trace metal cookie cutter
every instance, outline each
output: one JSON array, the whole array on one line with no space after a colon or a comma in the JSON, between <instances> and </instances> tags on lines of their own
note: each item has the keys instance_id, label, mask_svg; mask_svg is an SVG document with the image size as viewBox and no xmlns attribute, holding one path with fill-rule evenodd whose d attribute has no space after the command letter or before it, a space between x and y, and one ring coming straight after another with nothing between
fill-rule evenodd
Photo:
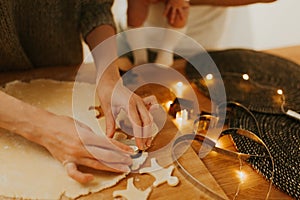
<instances>
[{"instance_id":1,"label":"metal cookie cutter","mask_svg":"<svg viewBox=\"0 0 300 200\"><path fill-rule=\"evenodd\" d=\"M209 128L213 128L217 127L217 126L219 119L218 117L211 115L200 115L194 122L194 129L193 127L194 133L199 134L205 134L208 130Z\"/></svg>"},{"instance_id":2,"label":"metal cookie cutter","mask_svg":"<svg viewBox=\"0 0 300 200\"><path fill-rule=\"evenodd\" d=\"M123 139L121 140L117 140L120 142L126 145L127 145L133 149L134 153L135 154L131 155L131 158L136 159L134 158L138 158L142 155L143 151L139 149L136 145L136 141L133 139Z\"/></svg>"}]
</instances>

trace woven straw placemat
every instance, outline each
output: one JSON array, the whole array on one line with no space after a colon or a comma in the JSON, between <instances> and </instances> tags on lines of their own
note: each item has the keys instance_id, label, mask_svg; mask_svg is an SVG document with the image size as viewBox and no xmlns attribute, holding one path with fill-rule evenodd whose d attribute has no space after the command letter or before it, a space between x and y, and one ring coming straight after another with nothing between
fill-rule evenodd
<instances>
[{"instance_id":1,"label":"woven straw placemat","mask_svg":"<svg viewBox=\"0 0 300 200\"><path fill-rule=\"evenodd\" d=\"M274 173L273 184L280 189L296 199L300 199L300 125L299 120L282 115L253 112L252 113L257 120L262 135L260 135L252 118L242 110L234 107L229 114L229 127L237 127L249 130L259 136L267 145L274 160ZM231 135L238 151L244 153L256 154L261 155L262 151L261 146L245 137ZM271 177L272 167L270 160L256 157L249 159L249 162L255 170L262 174L268 179Z\"/></svg>"},{"instance_id":2,"label":"woven straw placemat","mask_svg":"<svg viewBox=\"0 0 300 200\"><path fill-rule=\"evenodd\" d=\"M283 91L285 98L285 110L289 109L300 112L300 97L299 93L300 87L300 66L286 59L269 54L245 49L229 49L229 50L209 52L210 56L214 61L222 76L222 80L213 80L216 81L223 81L224 83L228 101L237 101L241 103L245 106L254 111L267 113L282 114L281 107L280 107L282 103L281 96L277 94L277 89L281 89ZM187 63L186 70L187 77L196 84L201 92L209 96L206 86L202 80L203 79L193 66ZM243 74L248 74L250 80L245 80L242 78ZM199 61L196 57L201 57L201 55L197 55L193 58ZM204 59L203 62L207 62Z\"/></svg>"},{"instance_id":3,"label":"woven straw placemat","mask_svg":"<svg viewBox=\"0 0 300 200\"><path fill-rule=\"evenodd\" d=\"M268 54L244 49L228 49L230 50L210 52L212 58L218 67L224 81L225 88L228 101L234 101L240 103L248 108L253 114L257 120L259 127L255 124L252 117L247 112L235 106L227 116L230 127L247 129L258 135L269 148L273 158L275 166L273 184L296 199L300 199L300 121L283 114L280 106L282 102L280 97L276 92L277 89L282 89L284 93L286 102L285 109L291 109L298 112L300 111L300 66L288 60ZM261 150L254 142L244 137L232 135L234 141L237 149L240 152L252 154L259 154ZM252 167L267 178L270 178L272 170L270 159L253 158L248 160ZM195 82L201 92L210 97L206 87L203 83L203 79L195 70L191 65L187 64L186 73L190 81ZM249 74L249 80L242 80L242 74ZM262 131L259 135L258 128Z\"/></svg>"}]
</instances>

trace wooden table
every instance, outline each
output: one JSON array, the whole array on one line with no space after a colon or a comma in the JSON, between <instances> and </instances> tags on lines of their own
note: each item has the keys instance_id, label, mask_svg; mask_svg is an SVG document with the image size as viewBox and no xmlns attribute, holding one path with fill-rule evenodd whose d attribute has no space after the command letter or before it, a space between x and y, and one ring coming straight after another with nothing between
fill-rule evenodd
<instances>
[{"instance_id":1,"label":"wooden table","mask_svg":"<svg viewBox=\"0 0 300 200\"><path fill-rule=\"evenodd\" d=\"M197 178L214 190L221 196L225 198L233 199L238 185L240 181L236 174L239 167L239 161L211 155L203 160L199 160L197 154L191 148L186 151L181 160L185 167ZM199 190L190 182L176 169L174 174L178 176L181 181L179 186L175 187L171 187L165 184L153 189L149 199L201 199L213 199ZM4 73L0 74L0 85L13 80L29 80L35 78L50 78L58 80L74 80L78 67L58 67L54 71L52 67L24 72L10 73ZM240 194L237 199L264 199L269 184L262 176L258 174L248 165L244 164L243 171L246 175L245 181L240 186ZM174 137L177 129L169 117L164 128L154 142L154 146L150 150L154 151L164 145ZM291 60L300 64L300 46L291 47L269 50L265 51ZM155 87L155 94L158 98L159 102L165 102L173 98L165 88L152 85L147 85L139 89L138 93L142 95L150 95ZM117 186L104 190L100 192L81 197L82 200L101 199L112 199L112 192L117 189L124 189L126 186L126 179L123 179ZM154 179L149 175L130 174L129 177L135 177L136 181L135 183L137 187L143 190L150 186ZM272 188L269 199L292 199L289 196L273 187ZM199 93L197 93L199 99L199 103L203 110L210 111L209 100ZM170 151L167 150L158 157L158 162L164 164L170 157ZM184 60L177 60L174 65L173 68L184 74ZM229 138L223 138L222 145L227 148L235 150ZM145 165L149 164L148 160Z\"/></svg>"}]
</instances>

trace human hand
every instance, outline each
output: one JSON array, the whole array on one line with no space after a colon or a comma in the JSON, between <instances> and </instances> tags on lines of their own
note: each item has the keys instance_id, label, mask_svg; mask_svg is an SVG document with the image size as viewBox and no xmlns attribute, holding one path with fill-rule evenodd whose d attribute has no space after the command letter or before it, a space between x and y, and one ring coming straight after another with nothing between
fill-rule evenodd
<instances>
[{"instance_id":1,"label":"human hand","mask_svg":"<svg viewBox=\"0 0 300 200\"><path fill-rule=\"evenodd\" d=\"M88 126L69 117L52 115L52 116L48 118L48 123L43 125L39 131L44 133L39 143L46 147L51 154L64 165L67 172L70 177L81 183L87 183L93 179L93 175L88 173L84 173L78 170L78 165L84 166L98 170L101 170L115 172L126 172L130 171L128 166L132 164L132 160L130 156L133 153L130 147L112 139L106 137L105 135L101 136L95 134Z\"/></svg>"},{"instance_id":2,"label":"human hand","mask_svg":"<svg viewBox=\"0 0 300 200\"><path fill-rule=\"evenodd\" d=\"M187 14L186 10L189 6L189 4L187 0L168 0L166 4L165 10L164 11L164 15L168 17L169 21L169 22L171 25L175 24L175 21L184 21L184 24L187 18Z\"/></svg>"},{"instance_id":3,"label":"human hand","mask_svg":"<svg viewBox=\"0 0 300 200\"><path fill-rule=\"evenodd\" d=\"M101 103L101 107L104 113L106 121L106 133L108 137L113 137L115 130L115 119L119 112L123 109L126 113L132 125L133 129L133 134L135 138L136 144L140 150L144 150L151 146L152 138L152 132L153 118L148 110L157 104L156 98L153 96L143 99L131 91L127 88L123 86L121 82L118 83L114 89L111 87L115 86L106 82L102 82L102 84L99 84L97 89L99 98Z\"/></svg>"},{"instance_id":4,"label":"human hand","mask_svg":"<svg viewBox=\"0 0 300 200\"><path fill-rule=\"evenodd\" d=\"M59 116L42 109L26 103L5 93L0 91L0 127L11 131L22 136L27 139L43 146L59 161L63 163L69 176L82 183L85 183L93 179L93 175L89 174L83 173L76 168L80 165L88 167L98 170L102 170L116 172L130 171L128 166L132 164L132 160L130 156L133 152L131 148L112 139L108 138L104 135L101 136L97 135L86 125L66 116Z\"/></svg>"},{"instance_id":5,"label":"human hand","mask_svg":"<svg viewBox=\"0 0 300 200\"><path fill-rule=\"evenodd\" d=\"M97 72L97 92L100 102L101 107L104 113L106 121L106 133L108 137L113 137L115 130L115 117L120 111L122 108L128 115L130 120L133 125L133 133L135 137L138 148L143 150L151 145L152 135L152 130L153 119L142 99L127 88L123 86L116 61L114 61L117 57L116 41L114 37L112 37L115 31L113 27L107 25L103 25L96 28L87 36L86 40L92 52Z\"/></svg>"}]
</instances>

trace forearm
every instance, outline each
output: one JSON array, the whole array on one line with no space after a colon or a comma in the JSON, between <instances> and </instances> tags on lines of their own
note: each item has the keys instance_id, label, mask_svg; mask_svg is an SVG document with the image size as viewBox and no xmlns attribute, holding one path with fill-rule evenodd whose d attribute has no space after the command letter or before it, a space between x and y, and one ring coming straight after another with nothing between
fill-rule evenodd
<instances>
[{"instance_id":1,"label":"forearm","mask_svg":"<svg viewBox=\"0 0 300 200\"><path fill-rule=\"evenodd\" d=\"M14 132L33 142L34 142L43 146L51 153L54 158L63 164L69 176L82 183L87 183L93 179L93 175L88 173L84 173L76 169L78 165L84 166L98 170L103 170L117 172L129 171L128 165L132 164L130 154L132 151L129 147L116 141L108 140L104 137L97 135L86 125L66 116L53 114L45 110L33 106L8 95L0 91L0 127Z\"/></svg>"},{"instance_id":2,"label":"forearm","mask_svg":"<svg viewBox=\"0 0 300 200\"><path fill-rule=\"evenodd\" d=\"M0 92L0 127L6 129L22 136L31 141L41 144L42 135L39 130L41 127L39 126L46 126L48 117L52 114L51 113L28 104L17 99L1 91Z\"/></svg>"},{"instance_id":3,"label":"forearm","mask_svg":"<svg viewBox=\"0 0 300 200\"><path fill-rule=\"evenodd\" d=\"M118 67L114 62L117 57L117 47L116 40L113 36L115 35L115 28L109 25L101 25L93 30L87 35L86 40L87 43L92 53L95 63L97 70L98 75L96 76L99 78L105 79L106 81L110 81L114 82L118 81L120 77L118 69Z\"/></svg>"},{"instance_id":4,"label":"forearm","mask_svg":"<svg viewBox=\"0 0 300 200\"><path fill-rule=\"evenodd\" d=\"M193 5L205 5L222 6L238 6L251 4L258 3L268 3L276 1L277 0L190 0L190 4Z\"/></svg>"}]
</instances>

